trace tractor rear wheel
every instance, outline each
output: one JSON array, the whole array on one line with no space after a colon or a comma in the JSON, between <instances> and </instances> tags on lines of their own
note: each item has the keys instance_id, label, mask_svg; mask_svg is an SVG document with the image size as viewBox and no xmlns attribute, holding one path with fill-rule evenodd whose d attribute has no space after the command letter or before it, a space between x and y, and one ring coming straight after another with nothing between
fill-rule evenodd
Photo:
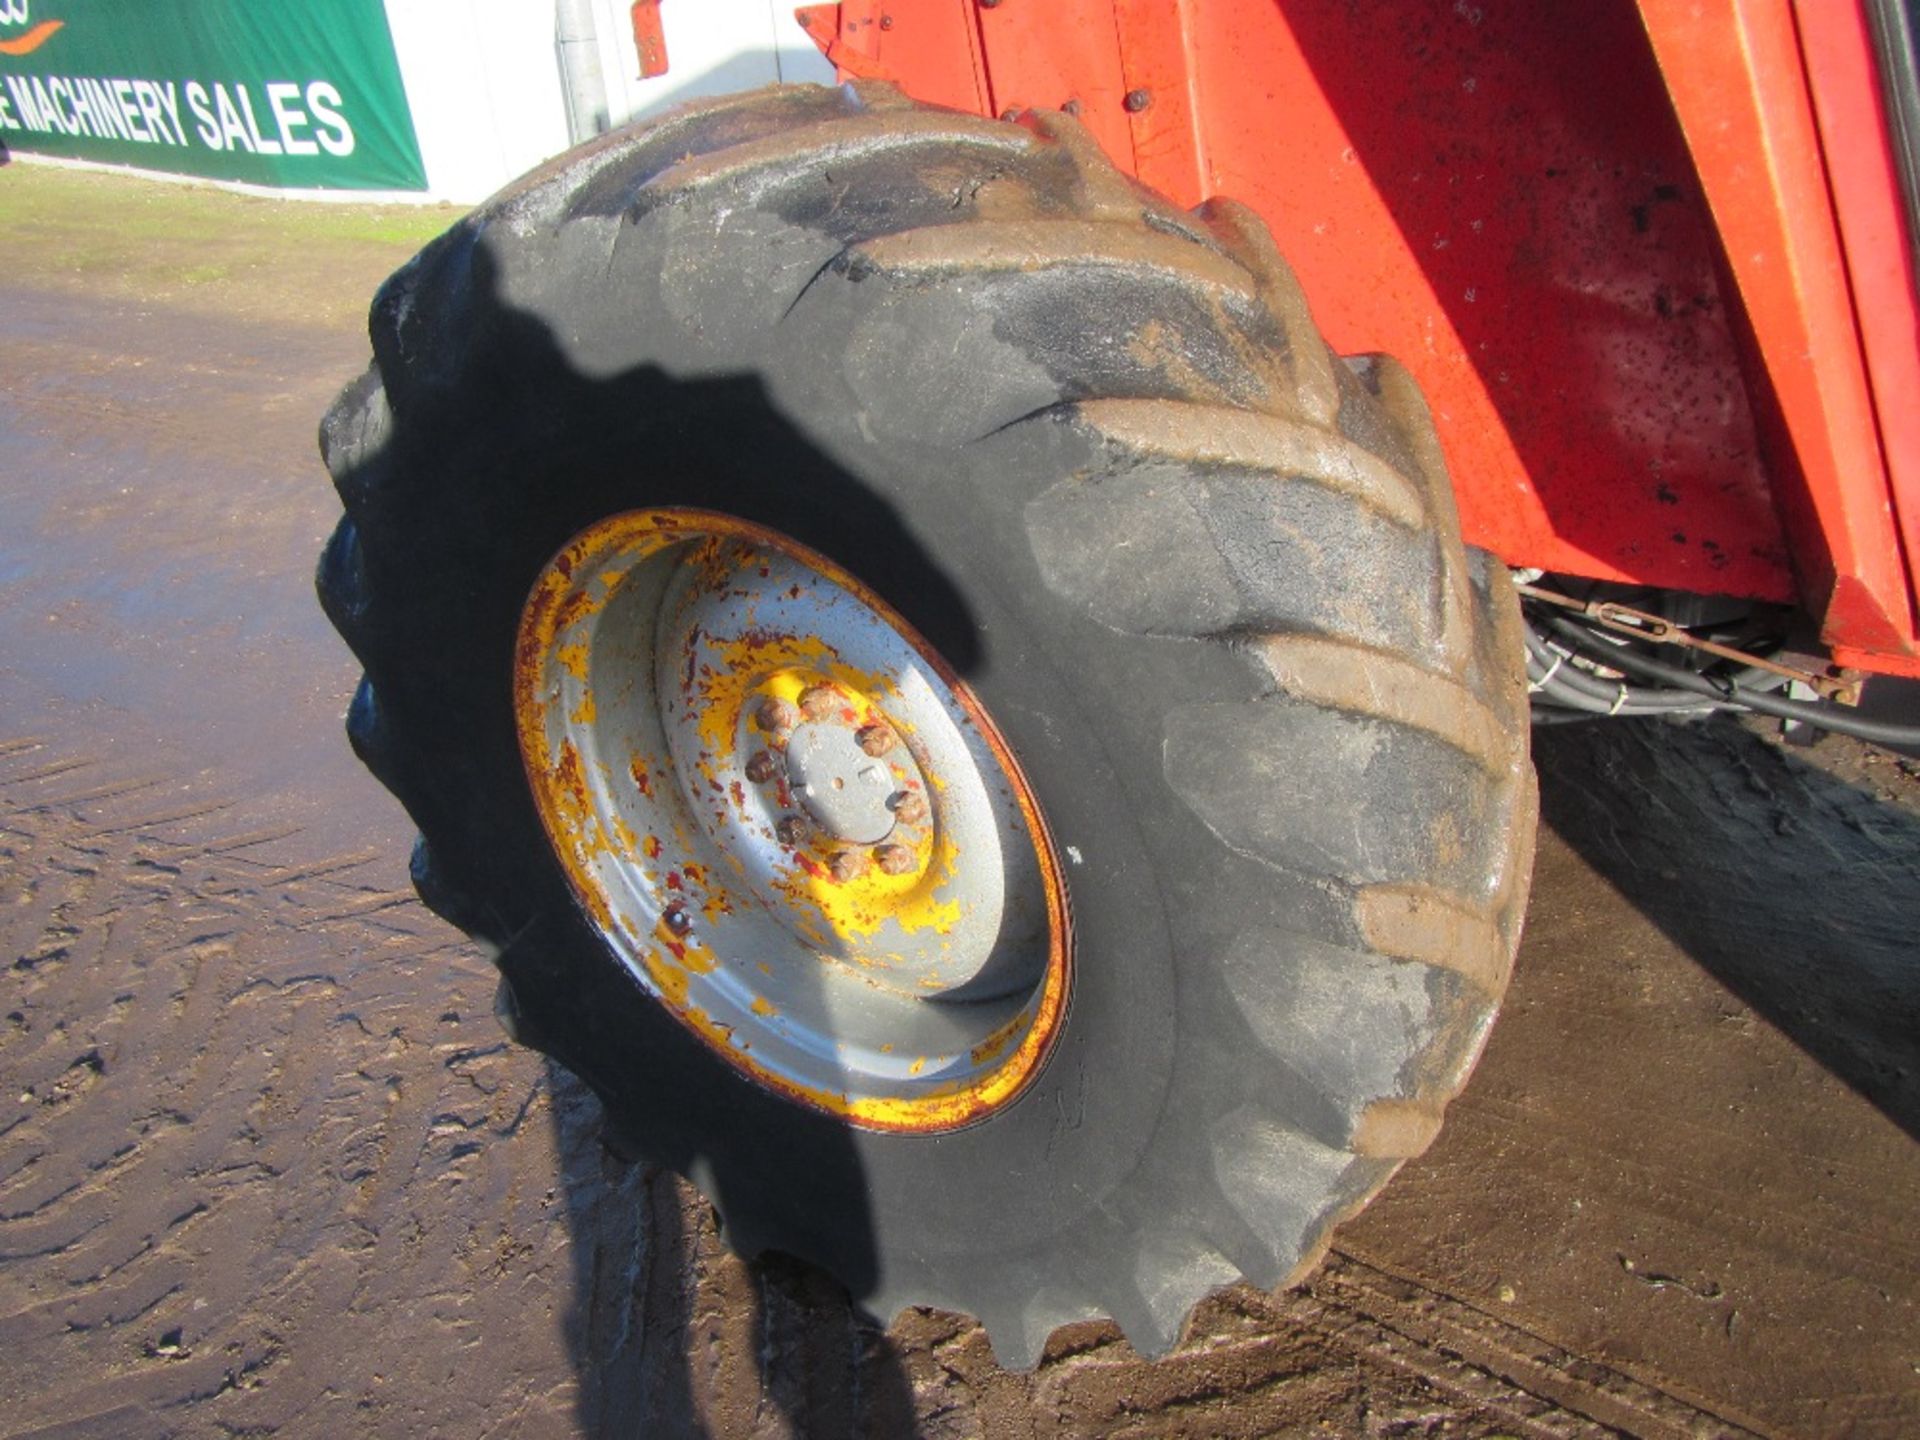
<instances>
[{"instance_id":1,"label":"tractor rear wheel","mask_svg":"<svg viewBox=\"0 0 1920 1440\"><path fill-rule=\"evenodd\" d=\"M1502 567L1462 545L1435 436L1415 386L1391 360L1335 360L1260 222L1226 202L1185 214L1117 173L1070 118L1037 112L1003 124L930 109L872 87L775 89L694 107L566 154L479 208L388 281L372 308L373 365L327 415L321 442L347 511L320 564L320 597L367 672L347 719L353 745L419 823L414 875L426 902L497 950L517 1030L591 1084L621 1145L702 1185L743 1255L774 1247L828 1267L883 1320L908 1303L976 1313L1007 1364L1032 1364L1055 1325L1107 1313L1148 1353L1167 1348L1202 1295L1242 1277L1269 1288L1311 1267L1336 1225L1427 1143L1478 1054L1518 943L1535 813L1515 605Z\"/></svg>"}]
</instances>

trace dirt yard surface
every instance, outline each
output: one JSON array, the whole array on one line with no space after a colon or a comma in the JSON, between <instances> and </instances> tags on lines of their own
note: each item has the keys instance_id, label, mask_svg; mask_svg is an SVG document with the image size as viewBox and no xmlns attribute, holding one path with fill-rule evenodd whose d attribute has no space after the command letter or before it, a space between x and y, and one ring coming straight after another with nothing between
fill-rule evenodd
<instances>
[{"instance_id":1,"label":"dirt yard surface","mask_svg":"<svg viewBox=\"0 0 1920 1440\"><path fill-rule=\"evenodd\" d=\"M1103 1323L1060 1331L1035 1374L1004 1373L965 1317L910 1311L884 1331L853 1315L830 1282L797 1264L730 1259L704 1206L675 1181L604 1157L590 1097L496 1029L490 964L412 898L405 817L351 757L338 725L357 672L312 602L311 566L338 510L312 449L316 417L367 354L358 318L377 280L449 216L288 205L15 163L0 184L0 964L0 1436L1586 1436L1908 1437L1920 1432L1920 807L1912 762L1832 740L1800 753L1740 724L1570 726L1538 735L1545 818L1529 931L1503 1021L1439 1142L1350 1227L1307 1289L1277 1296L1236 1289L1207 1304L1174 1356L1144 1363Z\"/></svg>"}]
</instances>

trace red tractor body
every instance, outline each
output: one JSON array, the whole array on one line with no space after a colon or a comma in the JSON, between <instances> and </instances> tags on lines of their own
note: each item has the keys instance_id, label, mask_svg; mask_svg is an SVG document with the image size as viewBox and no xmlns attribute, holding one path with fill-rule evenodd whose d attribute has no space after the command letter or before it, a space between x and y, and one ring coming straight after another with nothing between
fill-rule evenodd
<instances>
[{"instance_id":1,"label":"red tractor body","mask_svg":"<svg viewBox=\"0 0 1920 1440\"><path fill-rule=\"evenodd\" d=\"M1031 106L1074 110L1120 166L1183 205L1225 195L1252 205L1275 233L1337 351L1393 353L1427 391L1449 461L1466 536L1516 567L1799 606L1839 665L1920 675L1913 557L1920 552L1920 356L1909 220L1870 11L1863 0L1658 0L1565 6L1396 0L846 0L801 11L801 19L844 76L892 79L917 98L991 116Z\"/></svg>"}]
</instances>

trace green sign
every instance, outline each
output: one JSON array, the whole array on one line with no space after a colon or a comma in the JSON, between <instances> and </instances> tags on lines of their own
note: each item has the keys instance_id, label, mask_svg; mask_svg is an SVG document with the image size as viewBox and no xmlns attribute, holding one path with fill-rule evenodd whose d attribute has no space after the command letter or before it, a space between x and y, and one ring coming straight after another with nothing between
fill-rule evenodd
<instances>
[{"instance_id":1,"label":"green sign","mask_svg":"<svg viewBox=\"0 0 1920 1440\"><path fill-rule=\"evenodd\" d=\"M0 142L12 149L284 187L419 190L427 185L382 0L0 0Z\"/></svg>"}]
</instances>

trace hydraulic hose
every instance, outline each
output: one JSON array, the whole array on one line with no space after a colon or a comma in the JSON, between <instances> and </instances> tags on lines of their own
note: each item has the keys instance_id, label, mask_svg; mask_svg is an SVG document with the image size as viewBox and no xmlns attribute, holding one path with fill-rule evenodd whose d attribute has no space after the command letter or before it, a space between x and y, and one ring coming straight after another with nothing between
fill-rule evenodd
<instances>
[{"instance_id":1,"label":"hydraulic hose","mask_svg":"<svg viewBox=\"0 0 1920 1440\"><path fill-rule=\"evenodd\" d=\"M1707 702L1690 693L1676 693L1670 689L1602 680L1567 662L1570 656L1551 647L1529 624L1525 629L1529 690L1541 700L1592 716L1660 714L1704 714L1719 708L1718 702Z\"/></svg>"},{"instance_id":2,"label":"hydraulic hose","mask_svg":"<svg viewBox=\"0 0 1920 1440\"><path fill-rule=\"evenodd\" d=\"M1830 702L1789 700L1765 694L1731 680L1716 679L1657 661L1626 647L1607 646L1603 653L1592 647L1590 634L1576 623L1553 615L1544 618L1552 631L1581 654L1601 664L1665 686L1685 690L1726 705L1812 725L1874 743L1892 746L1920 746L1920 726L1878 721L1863 717Z\"/></svg>"}]
</instances>

